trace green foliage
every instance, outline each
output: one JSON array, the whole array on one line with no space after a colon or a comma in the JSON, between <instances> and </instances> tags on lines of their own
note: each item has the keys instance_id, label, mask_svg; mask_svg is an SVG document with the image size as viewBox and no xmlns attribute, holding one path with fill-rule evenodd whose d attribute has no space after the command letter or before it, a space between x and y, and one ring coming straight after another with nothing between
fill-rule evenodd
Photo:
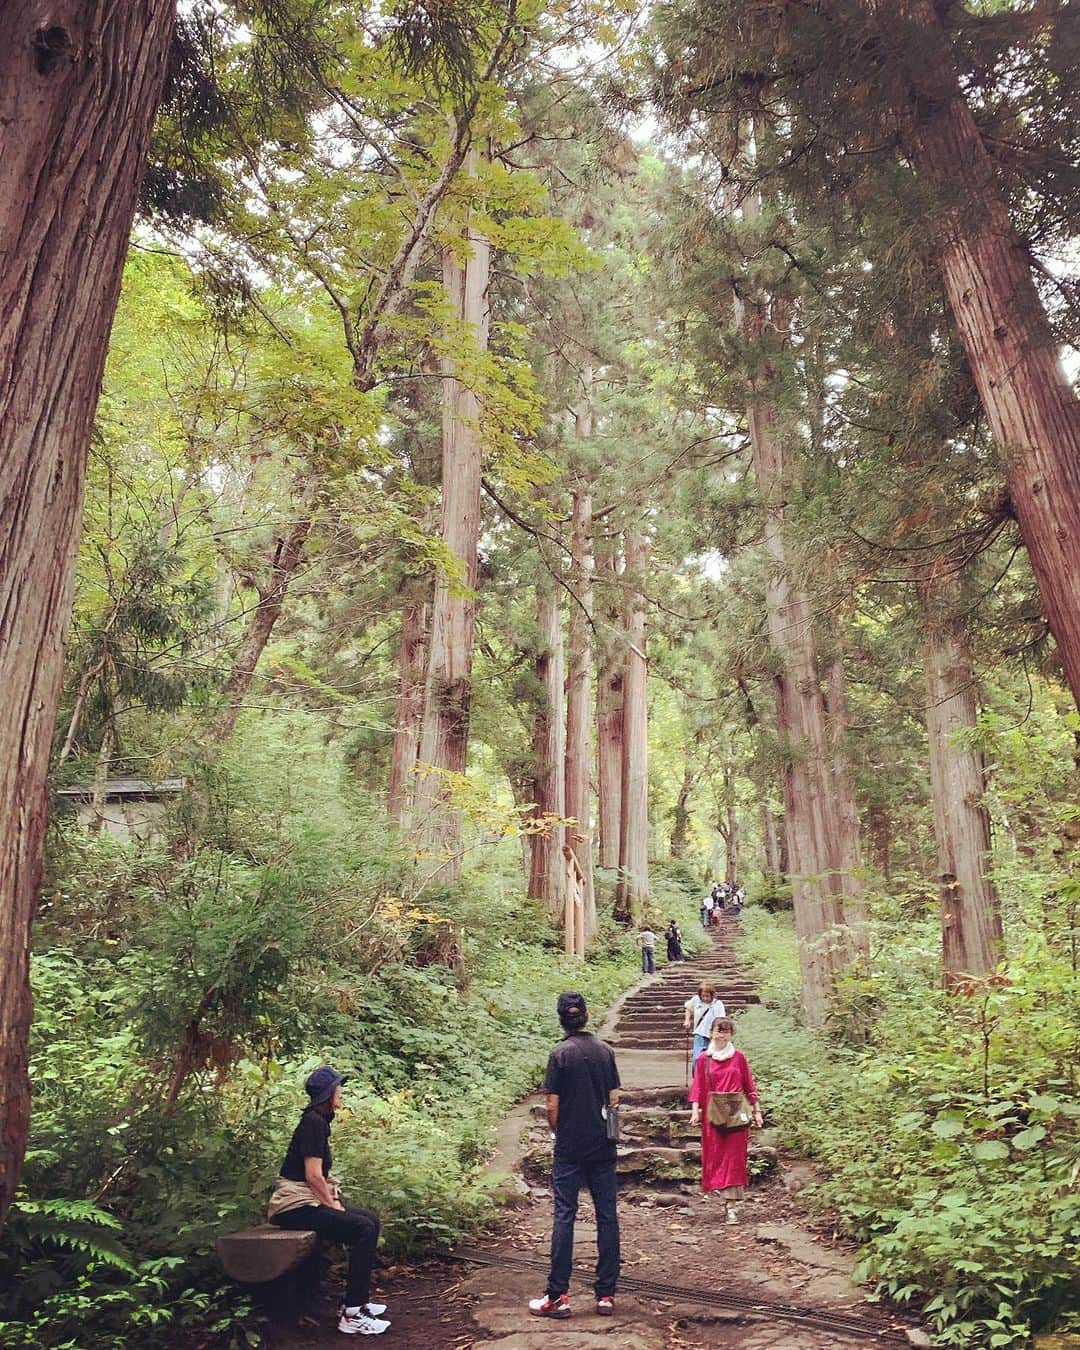
<instances>
[{"instance_id":1,"label":"green foliage","mask_svg":"<svg viewBox=\"0 0 1080 1350\"><path fill-rule=\"evenodd\" d=\"M837 1213L845 1231L862 1244L859 1273L895 1300L917 1303L934 1322L939 1344L981 1348L1026 1345L1032 1328L1075 1326L1080 1254L1080 1199L1075 1186L1080 1159L1080 1105L1075 1074L1078 1049L1077 976L1068 963L1055 962L1040 942L1018 949L1004 976L969 982L950 995L933 987L933 967L925 962L919 926L876 925L875 939L892 950L875 977L873 1030L867 1047L848 1050L797 1025L792 1014L794 942L786 921L749 910L747 952L764 977L764 991L778 996L774 1007L751 1009L739 1020L739 1040L755 1068L769 1111L790 1143L817 1158L826 1177L813 1191L814 1202Z\"/></svg>"}]
</instances>

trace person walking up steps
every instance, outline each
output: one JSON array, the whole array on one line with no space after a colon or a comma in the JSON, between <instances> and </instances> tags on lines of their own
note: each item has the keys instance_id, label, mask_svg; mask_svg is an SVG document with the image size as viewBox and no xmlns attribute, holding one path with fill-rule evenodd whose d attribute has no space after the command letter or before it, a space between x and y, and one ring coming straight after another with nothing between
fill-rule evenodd
<instances>
[{"instance_id":1,"label":"person walking up steps","mask_svg":"<svg viewBox=\"0 0 1080 1350\"><path fill-rule=\"evenodd\" d=\"M706 981L699 985L697 993L687 1000L684 1006L684 1030L693 1036L693 1058L692 1063L695 1067L699 1057L707 1048L714 1018L726 1016L726 1010L722 1001L716 994L715 988Z\"/></svg>"},{"instance_id":2,"label":"person walking up steps","mask_svg":"<svg viewBox=\"0 0 1080 1350\"><path fill-rule=\"evenodd\" d=\"M683 955L680 930L676 920L672 918L665 933L667 956L668 962L684 960Z\"/></svg>"},{"instance_id":3,"label":"person walking up steps","mask_svg":"<svg viewBox=\"0 0 1080 1350\"><path fill-rule=\"evenodd\" d=\"M734 1022L726 1016L713 1019L709 1049L698 1058L689 1097L691 1108L691 1127L701 1127L702 1169L701 1188L704 1196L719 1191L725 1200L727 1223L737 1222L736 1202L743 1197L748 1181L747 1161L750 1120L760 1129L763 1123L756 1085L746 1057L733 1046Z\"/></svg>"},{"instance_id":4,"label":"person walking up steps","mask_svg":"<svg viewBox=\"0 0 1080 1350\"><path fill-rule=\"evenodd\" d=\"M620 1078L612 1049L584 1029L589 1016L582 994L564 991L557 999L557 1014L566 1037L550 1052L545 1079L547 1119L555 1137L552 1176L554 1200L550 1271L545 1296L529 1302L529 1312L537 1317L562 1318L572 1315L568 1296L579 1193L583 1186L589 1189L596 1214L598 1257L595 1279L596 1313L612 1315L620 1264L619 1226L617 1212L616 1145L612 1134L610 1113L617 1108Z\"/></svg>"},{"instance_id":5,"label":"person walking up steps","mask_svg":"<svg viewBox=\"0 0 1080 1350\"><path fill-rule=\"evenodd\" d=\"M650 975L655 973L655 957L656 933L646 924L638 934L638 941L641 947L642 961L642 973Z\"/></svg>"}]
</instances>

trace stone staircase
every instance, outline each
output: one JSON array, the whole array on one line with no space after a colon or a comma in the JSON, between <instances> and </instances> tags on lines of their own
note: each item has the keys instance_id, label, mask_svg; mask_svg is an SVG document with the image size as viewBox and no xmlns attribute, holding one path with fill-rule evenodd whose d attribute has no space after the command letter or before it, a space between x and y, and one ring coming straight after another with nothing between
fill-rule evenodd
<instances>
[{"instance_id":1,"label":"stone staircase","mask_svg":"<svg viewBox=\"0 0 1080 1350\"><path fill-rule=\"evenodd\" d=\"M729 1015L734 1015L749 1005L760 1002L753 981L740 972L734 946L738 928L737 919L725 918L718 929L711 929L712 946L682 962L673 962L662 966L656 978L630 995L621 1006L615 1034L609 1038L614 1048L684 1051L686 1041L683 1022L685 1001L695 992L700 982L706 979L715 985Z\"/></svg>"},{"instance_id":2,"label":"stone staircase","mask_svg":"<svg viewBox=\"0 0 1080 1350\"><path fill-rule=\"evenodd\" d=\"M655 977L626 997L619 1010L614 1032L601 1034L617 1053L624 1086L620 1093L621 1138L616 1165L622 1186L655 1188L658 1192L699 1182L700 1174L700 1131L691 1128L686 1086L635 1086L637 1059L655 1059L657 1052L675 1067L675 1075L688 1079L688 1039L683 1027L684 1004L704 979L713 983L729 1015L760 1002L752 981L739 972L734 946L738 922L727 918L719 929L711 929L712 944L688 960L665 964ZM544 1184L550 1174L550 1143L545 1129L545 1105L538 1103L532 1107L533 1133L523 1170L531 1182ZM776 1169L778 1158L773 1130L754 1131L749 1152L752 1177L761 1177Z\"/></svg>"}]
</instances>

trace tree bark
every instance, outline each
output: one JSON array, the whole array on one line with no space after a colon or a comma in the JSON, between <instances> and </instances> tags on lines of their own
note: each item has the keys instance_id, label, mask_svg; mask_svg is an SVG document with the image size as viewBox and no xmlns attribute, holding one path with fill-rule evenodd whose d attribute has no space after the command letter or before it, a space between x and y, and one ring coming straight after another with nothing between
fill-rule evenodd
<instances>
[{"instance_id":1,"label":"tree bark","mask_svg":"<svg viewBox=\"0 0 1080 1350\"><path fill-rule=\"evenodd\" d=\"M292 522L287 536L277 538L271 561L269 582L260 588L260 600L252 611L247 631L234 658L230 674L225 683L223 707L207 733L207 741L214 747L221 747L231 736L254 678L257 666L279 617L291 583L300 567L312 522L309 510Z\"/></svg>"},{"instance_id":2,"label":"tree bark","mask_svg":"<svg viewBox=\"0 0 1080 1350\"><path fill-rule=\"evenodd\" d=\"M94 5L59 0L47 7L25 0L9 0L0 9L0 405L0 687L4 690L0 731L0 1225L19 1179L30 1117L26 1054L31 1007L28 979L29 929L40 880L47 805L46 778L62 677L63 649L70 617L73 565L82 508L86 457L127 245L154 114L160 97L174 15L174 0L100 0Z\"/></svg>"},{"instance_id":3,"label":"tree bark","mask_svg":"<svg viewBox=\"0 0 1080 1350\"><path fill-rule=\"evenodd\" d=\"M673 825L670 837L670 855L672 859L682 859L685 855L688 838L688 829L690 817L689 800L694 784L694 769L691 763L687 761L677 797L673 815Z\"/></svg>"},{"instance_id":4,"label":"tree bark","mask_svg":"<svg viewBox=\"0 0 1080 1350\"><path fill-rule=\"evenodd\" d=\"M776 820L771 805L763 796L760 800L760 811L766 879L772 882L779 880L782 875L781 855Z\"/></svg>"},{"instance_id":5,"label":"tree bark","mask_svg":"<svg viewBox=\"0 0 1080 1350\"><path fill-rule=\"evenodd\" d=\"M735 779L730 762L724 765L724 807L723 824L718 820L718 829L725 843L725 881L732 886L738 883L739 875L740 849L740 832L735 787Z\"/></svg>"},{"instance_id":6,"label":"tree bark","mask_svg":"<svg viewBox=\"0 0 1080 1350\"><path fill-rule=\"evenodd\" d=\"M591 629L593 599L591 535L592 531L592 499L588 493L575 493L573 498L570 567L571 598L568 631L568 656L566 706L565 810L576 823L568 829L568 842L583 876L583 895L586 939L591 938L597 927L593 870L590 798L590 726L592 670ZM586 400L577 413L578 435L590 435L591 411Z\"/></svg>"},{"instance_id":7,"label":"tree bark","mask_svg":"<svg viewBox=\"0 0 1080 1350\"><path fill-rule=\"evenodd\" d=\"M622 755L619 870L614 906L617 915L636 924L641 921L649 896L648 854L649 832L648 797L648 730L646 688L646 620L644 594L644 575L649 555L648 541L639 531L631 531L627 536L626 576L629 587L629 608L623 682Z\"/></svg>"},{"instance_id":8,"label":"tree bark","mask_svg":"<svg viewBox=\"0 0 1080 1350\"><path fill-rule=\"evenodd\" d=\"M540 691L540 702L535 713L533 742L534 760L533 796L536 817L566 815L564 770L566 750L563 716L564 668L562 617L557 594L549 584L538 589L537 617L541 646L535 661L535 672ZM531 836L531 861L528 896L543 900L549 918L554 922L561 921L564 909L566 864L563 854L567 828L560 823Z\"/></svg>"},{"instance_id":9,"label":"tree bark","mask_svg":"<svg viewBox=\"0 0 1080 1350\"><path fill-rule=\"evenodd\" d=\"M472 660L475 629L481 482L480 402L476 391L459 379L460 362L449 356L444 361L442 436L442 499L440 529L443 544L460 569L456 577L441 576L436 580L425 684L424 710L418 756L421 773L416 788L414 822L418 852L429 859L426 870L452 882L460 875L463 824L460 812L452 806L445 773L463 775L466 765L471 699ZM490 266L490 242L469 225L464 232L469 254L463 267L448 248L444 254L444 282L453 312L477 352L486 351L489 331L488 285Z\"/></svg>"},{"instance_id":10,"label":"tree bark","mask_svg":"<svg viewBox=\"0 0 1080 1350\"><path fill-rule=\"evenodd\" d=\"M407 601L402 611L402 628L400 644L398 686L395 709L395 727L387 794L387 812L398 820L403 829L409 829L409 811L412 802L423 712L425 664L429 607L427 602L415 597Z\"/></svg>"},{"instance_id":11,"label":"tree bark","mask_svg":"<svg viewBox=\"0 0 1080 1350\"><path fill-rule=\"evenodd\" d=\"M1028 255L1009 214L1004 192L960 84L948 36L933 0L868 0L871 9L881 14L880 33L891 57L895 105L906 126L907 145L916 173L932 183L948 205L937 225L940 265L946 290L990 427L1001 450L1010 497L1073 697L1080 707L1080 406L1061 366L1059 350L1032 276Z\"/></svg>"},{"instance_id":12,"label":"tree bark","mask_svg":"<svg viewBox=\"0 0 1080 1350\"><path fill-rule=\"evenodd\" d=\"M619 867L622 781L624 659L620 640L623 636L622 615L614 605L606 606L606 620L597 685L597 747L598 813L600 836L600 866L613 871ZM614 578L618 571L618 559L613 552L604 556L604 570Z\"/></svg>"},{"instance_id":13,"label":"tree bark","mask_svg":"<svg viewBox=\"0 0 1080 1350\"><path fill-rule=\"evenodd\" d=\"M778 375L771 359L763 361L752 381L748 418L754 470L765 513L763 541L770 568L765 597L769 638L778 660L774 683L778 728L785 753L783 776L784 817L800 963L803 1008L809 1024L823 1024L839 977L857 955L857 945L844 913L844 889L839 871L841 823L833 795L833 748L830 744L818 669L817 646L809 600L791 581L784 530L784 502L793 476L789 447L799 434L797 428L780 421ZM743 334L766 349L787 337L788 301L781 299L739 306Z\"/></svg>"},{"instance_id":14,"label":"tree bark","mask_svg":"<svg viewBox=\"0 0 1080 1350\"><path fill-rule=\"evenodd\" d=\"M95 766L95 773L92 791L90 831L97 834L104 828L109 774L115 735L114 724L111 715L105 726Z\"/></svg>"},{"instance_id":15,"label":"tree bark","mask_svg":"<svg viewBox=\"0 0 1080 1350\"><path fill-rule=\"evenodd\" d=\"M968 638L960 614L959 584L955 576L940 574L919 587L924 617L923 653L927 696L926 720L930 754L930 774L941 887L943 976L947 985L961 975L984 975L994 970L1002 956L1003 935L998 895L990 875L991 823L983 800L986 788L983 754L963 741L978 725L974 681Z\"/></svg>"},{"instance_id":16,"label":"tree bark","mask_svg":"<svg viewBox=\"0 0 1080 1350\"><path fill-rule=\"evenodd\" d=\"M828 664L826 672L826 701L827 727L831 752L830 762L833 798L837 819L833 868L838 876L844 897L845 918L861 951L868 950L865 909L865 885L863 873L859 815L847 743L849 718L842 653L838 652Z\"/></svg>"}]
</instances>

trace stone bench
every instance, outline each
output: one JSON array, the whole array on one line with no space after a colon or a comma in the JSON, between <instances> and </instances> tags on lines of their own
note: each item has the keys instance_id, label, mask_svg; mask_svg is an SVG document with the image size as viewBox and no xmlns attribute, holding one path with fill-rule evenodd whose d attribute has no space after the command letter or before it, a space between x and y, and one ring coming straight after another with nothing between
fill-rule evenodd
<instances>
[{"instance_id":1,"label":"stone bench","mask_svg":"<svg viewBox=\"0 0 1080 1350\"><path fill-rule=\"evenodd\" d=\"M317 1233L307 1230L288 1231L269 1223L219 1237L216 1243L217 1254L226 1273L237 1282L249 1288L264 1311L275 1321L295 1321L303 1314L317 1293L321 1277L320 1242Z\"/></svg>"}]
</instances>

